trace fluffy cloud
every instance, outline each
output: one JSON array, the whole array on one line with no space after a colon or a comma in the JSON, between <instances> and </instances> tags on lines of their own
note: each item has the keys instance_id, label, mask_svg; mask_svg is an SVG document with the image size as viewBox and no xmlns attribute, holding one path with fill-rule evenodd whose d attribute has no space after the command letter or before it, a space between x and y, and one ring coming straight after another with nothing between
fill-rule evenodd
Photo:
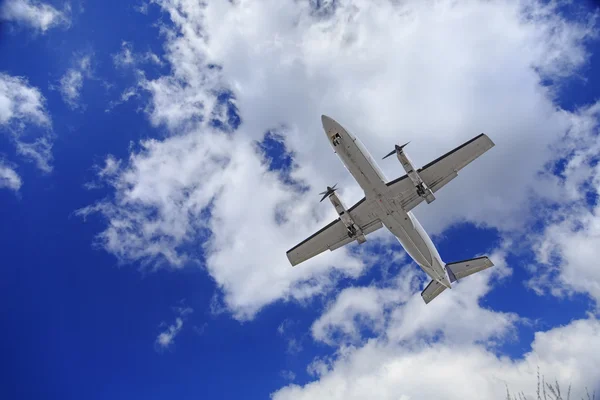
<instances>
[{"instance_id":1,"label":"fluffy cloud","mask_svg":"<svg viewBox=\"0 0 600 400\"><path fill-rule=\"evenodd\" d=\"M175 311L177 315L173 324L169 325L163 332L159 333L156 339L155 344L156 350L161 351L170 348L173 344L176 336L180 333L183 327L184 321L187 315L193 312L193 309L189 307L175 307ZM163 323L160 325L163 326L167 324Z\"/></svg>"},{"instance_id":2,"label":"fluffy cloud","mask_svg":"<svg viewBox=\"0 0 600 400\"><path fill-rule=\"evenodd\" d=\"M586 386L591 392L600 390L597 378L597 371L600 366L600 354L588 350L600 346L600 322L593 320L576 320L567 326L536 333L531 350L522 359L514 360L496 355L482 345L437 343L426 345L405 346L397 342L380 339L369 340L363 347L345 347L339 350L335 360L320 364L319 379L303 386L289 385L273 394L273 400L288 400L321 398L336 399L426 399L456 400L504 398L507 385L513 393L522 392L529 398L535 398L537 367L549 382L556 380L565 388L571 382L573 398L584 397Z\"/></svg>"},{"instance_id":3,"label":"fluffy cloud","mask_svg":"<svg viewBox=\"0 0 600 400\"><path fill-rule=\"evenodd\" d=\"M350 288L341 292L335 301L314 325L312 330L314 338L338 346L334 356L315 359L307 368L309 373L318 379L303 385L291 384L272 394L275 400L307 399L313 398L350 399L376 398L381 399L483 399L502 398L507 385L513 393L523 392L530 398L535 398L537 367L549 382L556 379L563 385L573 383L573 395L583 395L584 388L599 389L596 370L600 365L600 355L590 354L588 349L599 346L600 322L593 318L574 321L566 326L536 333L530 351L521 358L512 360L497 354L496 345L514 339L515 325L522 322L515 314L498 312L481 307L480 303L497 279L504 279L509 271L504 264L504 251L500 250L492 256L498 267L464 279L450 290L445 292L429 305L423 305L420 295L423 286L415 285L415 273L401 272L389 287ZM343 333L341 341L334 343L332 333ZM344 340L349 332L352 340ZM368 327L373 335L365 334Z\"/></svg>"},{"instance_id":4,"label":"fluffy cloud","mask_svg":"<svg viewBox=\"0 0 600 400\"><path fill-rule=\"evenodd\" d=\"M426 275L410 264L402 269L400 274L387 282L386 287L354 287L343 290L320 318L311 326L314 339L332 345L359 343L366 328L378 336L384 336L390 341L407 343L415 339L434 338L458 345L480 341L485 341L490 344L492 338L508 338L512 332L513 324L519 320L516 314L496 312L480 307L479 302L489 291L496 280L509 276L511 271L505 264L506 250L500 248L490 256L496 267L464 279L458 284L435 299L435 306L424 306L420 293L429 282L428 276L424 281L418 278Z\"/></svg>"},{"instance_id":5,"label":"fluffy cloud","mask_svg":"<svg viewBox=\"0 0 600 400\"><path fill-rule=\"evenodd\" d=\"M548 89L540 85L541 77L558 79L569 74L587 58L582 39L595 33L585 24L566 23L551 7L534 2L430 2L348 1L331 4L332 11L321 17L305 3L248 2L208 6L204 14L184 0L165 2L184 15L193 15L210 38L206 46L212 61L223 66L223 75L232 86L248 132L261 132L274 122L298 126L298 135L289 134L286 138L301 168L298 173L312 183L314 171L328 171L329 179L345 187L357 186L323 141L318 115L328 113L359 135L374 155L384 155L396 143L412 140L408 151L417 164L424 164L482 131L487 132L498 145L442 191L437 202L417 210L426 228L437 233L450 223L463 218L502 227L514 227L522 223L528 214L526 199L537 172L552 156L546 147L562 136L571 123L569 116L555 107ZM403 172L394 161L380 163L391 179ZM465 198L464 193L477 190L479 195ZM512 168L496 168L508 160Z\"/></svg>"},{"instance_id":6,"label":"fluffy cloud","mask_svg":"<svg viewBox=\"0 0 600 400\"><path fill-rule=\"evenodd\" d=\"M292 334L291 329L295 322L286 318L282 323L278 326L277 333L285 339L287 344L286 352L289 354L296 354L303 350L302 343L302 338L297 338L293 332Z\"/></svg>"},{"instance_id":7,"label":"fluffy cloud","mask_svg":"<svg viewBox=\"0 0 600 400\"><path fill-rule=\"evenodd\" d=\"M531 266L532 276L527 285L541 295L547 291L554 295L563 296L577 292L587 294L600 306L600 271L597 267L597 262L600 252L596 244L600 238L600 206L598 202L600 194L600 165L597 160L600 149L596 127L600 111L600 102L579 111L578 123L568 133L569 140L558 150L566 155L563 169L558 177L549 178L563 197L563 202L559 203L548 217L548 223L541 234L534 238L536 259L537 263Z\"/></svg>"},{"instance_id":8,"label":"fluffy cloud","mask_svg":"<svg viewBox=\"0 0 600 400\"><path fill-rule=\"evenodd\" d=\"M132 98L139 97L140 93L140 89L144 88L149 89L151 85L145 78L145 71L141 68L151 65L161 67L165 65L164 61L154 53L150 51L146 51L145 53L141 53L134 51L133 44L124 40L121 45L121 51L112 55L113 63L117 69L124 71L132 71L137 81L136 85L127 88L123 90L119 99L110 101L105 112L110 112L114 108L128 101Z\"/></svg>"},{"instance_id":9,"label":"fluffy cloud","mask_svg":"<svg viewBox=\"0 0 600 400\"><path fill-rule=\"evenodd\" d=\"M430 232L439 233L453 222L466 220L507 230L523 227L531 213L526 204L531 192L555 199L556 191L536 176L555 155L549 147L581 120L578 115L560 109L553 103L555 86L575 72L589 57L583 44L596 33L590 21L570 22L556 12L557 4L533 1L509 2L380 1L352 0L326 3L266 1L214 2L206 4L185 0L160 0L156 3L168 14L171 24L163 26L165 56L172 73L152 80L140 75L138 85L152 95L146 110L152 123L165 127L172 136L164 140L145 140L106 182L115 188L114 198L82 209L81 214L100 212L107 220L107 228L99 236L99 244L125 262L141 261L154 266L181 267L201 262L223 291L226 305L239 318L250 318L265 305L280 299L304 300L329 289L340 275L356 277L367 268L368 262L345 249L323 255L292 269L284 256L287 249L331 220L335 211L316 202L315 194L328 184L338 182L341 195L348 205L364 196L326 142L318 116L328 113L358 135L375 156L386 154L395 143L412 140L408 150L416 164L424 164L484 130L498 145L441 191L433 204L417 208L416 213ZM255 147L267 131L277 131L294 160L285 177L269 168L268 158ZM404 173L398 163L380 162L390 179ZM377 321L382 318L366 307L362 312ZM241 126L232 118L232 108L241 115ZM554 86L542 86L542 79L553 81ZM379 300L365 290L372 303ZM371 243L386 235L371 236ZM415 328L398 327L400 333Z\"/></svg>"},{"instance_id":10,"label":"fluffy cloud","mask_svg":"<svg viewBox=\"0 0 600 400\"><path fill-rule=\"evenodd\" d=\"M570 21L560 15L555 2L521 1L394 1L285 2L274 0L200 3L186 0L157 0L171 21L162 28L170 74L152 80L139 72L137 86L151 94L146 110L152 124L166 128L169 138L143 141L133 148L128 160L109 159L98 169L100 179L114 189L114 196L78 211L83 215L99 212L108 222L97 243L126 263L140 262L151 268L203 265L222 291L225 305L238 320L252 318L262 307L278 300L304 301L332 289L340 276L357 277L380 259L371 249L390 251L390 235L382 231L369 237L368 245L329 252L291 269L284 251L334 218L333 209L318 203L316 195L326 184L339 183L340 194L349 206L364 195L329 148L320 126L319 115L328 113L359 136L376 158L388 152L394 144L411 140L410 156L422 165L485 130L497 145L439 193L435 202L415 211L429 232L440 233L453 222L465 220L521 234L532 214L527 202L535 195L565 208L578 203L580 220L586 222L580 187L593 179L593 161L582 175L576 171L577 156L569 160L568 182L538 175L565 149L582 149L597 125L592 108L569 113L554 104L557 88L588 60L585 42L596 34L592 20ZM537 365L547 377L573 383L574 388L594 387L600 358L585 349L598 347L600 324L593 317L536 334L531 351L516 361L497 355L497 345L515 338L517 324L525 322L515 314L487 309L481 303L494 284L511 273L504 261L509 244L490 255L498 266L460 282L426 307L419 296L422 273L412 265L386 284L344 289L311 328L313 339L337 347L335 356L315 360L308 368L318 379L304 386L290 385L274 393L276 399L323 398L495 398L504 395L506 382L513 391L533 392ZM284 172L270 169L271 157L256 145L274 130L292 163ZM568 242L549 228L539 243L539 257ZM549 220L567 235L582 231L593 239L595 224L563 225L565 220ZM404 173L400 166L392 161L380 164L391 179ZM139 67L126 46L115 63ZM166 341L182 327L176 322L164 332ZM578 254L575 239L571 250L561 254Z\"/></svg>"},{"instance_id":11,"label":"fluffy cloud","mask_svg":"<svg viewBox=\"0 0 600 400\"><path fill-rule=\"evenodd\" d=\"M37 88L31 87L25 79L4 74L0 74L0 124L4 125L11 124L13 129L17 129L22 128L24 123L29 123L41 126L45 126L50 124L50 119L45 109L44 105L45 99Z\"/></svg>"},{"instance_id":12,"label":"fluffy cloud","mask_svg":"<svg viewBox=\"0 0 600 400\"><path fill-rule=\"evenodd\" d=\"M155 54L149 51L143 54L136 53L133 49L133 45L129 42L123 41L122 44L121 51L118 53L113 55L113 62L116 67L121 68L126 68L128 67L133 68L145 63L150 63L162 66L163 64L162 60Z\"/></svg>"},{"instance_id":13,"label":"fluffy cloud","mask_svg":"<svg viewBox=\"0 0 600 400\"><path fill-rule=\"evenodd\" d=\"M332 345L336 343L336 339L342 342L355 342L361 339L361 331L367 327L375 333L381 333L384 327L387 314L392 309L408 300L416 289L416 268L409 266L404 269L405 273L399 276L389 287L379 288L374 286L366 287L354 287L343 290L338 296L336 300L329 305L322 316L312 325L312 334L315 340L321 341Z\"/></svg>"},{"instance_id":14,"label":"fluffy cloud","mask_svg":"<svg viewBox=\"0 0 600 400\"><path fill-rule=\"evenodd\" d=\"M78 58L74 67L68 69L66 73L61 78L59 84L59 89L64 101L73 109L81 108L80 99L81 91L83 87L84 79L91 77L92 72L91 65L91 55L86 55Z\"/></svg>"},{"instance_id":15,"label":"fluffy cloud","mask_svg":"<svg viewBox=\"0 0 600 400\"><path fill-rule=\"evenodd\" d=\"M597 261L600 254L597 244L600 239L600 208L595 206L592 210L584 209L576 210L572 217L560 223L552 225L546 229L545 234L539 243L538 254L541 265L534 269L534 273L542 272L529 281L529 286L541 294L545 289L549 289L551 293L560 296L573 292L589 294L595 301L600 306L600 272L597 267Z\"/></svg>"},{"instance_id":16,"label":"fluffy cloud","mask_svg":"<svg viewBox=\"0 0 600 400\"><path fill-rule=\"evenodd\" d=\"M0 19L26 25L35 30L44 33L51 28L58 26L70 26L70 7L67 3L64 10L60 11L48 4L39 1L19 0L7 0L0 8Z\"/></svg>"},{"instance_id":17,"label":"fluffy cloud","mask_svg":"<svg viewBox=\"0 0 600 400\"><path fill-rule=\"evenodd\" d=\"M270 172L261 161L256 145L244 138L228 136L206 128L202 131L174 137L161 142L153 140L142 143L143 149L129 160L127 168L104 167L113 173L111 183L119 193L114 203L102 202L79 211L82 215L100 210L110 221L110 227L99 236L100 244L126 262L141 260L156 266L182 267L198 259L198 252L202 250L208 270L226 294L225 301L240 319L250 317L262 306L282 297L305 299L332 285L330 265L336 265L341 272L351 276L358 276L364 264L342 252L327 254L299 268L290 268L284 252L292 245L296 231L307 235L319 225L309 202L301 202L300 195L281 181L277 172ZM285 222L277 218L278 211L286 216Z\"/></svg>"},{"instance_id":18,"label":"fluffy cloud","mask_svg":"<svg viewBox=\"0 0 600 400\"><path fill-rule=\"evenodd\" d=\"M296 378L296 376L294 372L287 370L283 370L280 374L281 377L287 380L292 381Z\"/></svg>"},{"instance_id":19,"label":"fluffy cloud","mask_svg":"<svg viewBox=\"0 0 600 400\"><path fill-rule=\"evenodd\" d=\"M0 128L8 132L16 147L18 153L35 162L39 169L49 173L52 169L51 163L52 159L51 151L52 147L51 119L45 107L45 99L39 90L31 85L23 78L0 73Z\"/></svg>"},{"instance_id":20,"label":"fluffy cloud","mask_svg":"<svg viewBox=\"0 0 600 400\"><path fill-rule=\"evenodd\" d=\"M4 161L0 160L0 188L6 188L11 189L15 191L19 190L22 184L22 181L20 177L17 173L11 166L7 165Z\"/></svg>"},{"instance_id":21,"label":"fluffy cloud","mask_svg":"<svg viewBox=\"0 0 600 400\"><path fill-rule=\"evenodd\" d=\"M137 89L139 88L135 87L129 87L124 90L121 94L120 98L119 99L110 101L105 110L106 113L110 112L116 107L123 103L127 102L132 98L137 97L139 94Z\"/></svg>"}]
</instances>

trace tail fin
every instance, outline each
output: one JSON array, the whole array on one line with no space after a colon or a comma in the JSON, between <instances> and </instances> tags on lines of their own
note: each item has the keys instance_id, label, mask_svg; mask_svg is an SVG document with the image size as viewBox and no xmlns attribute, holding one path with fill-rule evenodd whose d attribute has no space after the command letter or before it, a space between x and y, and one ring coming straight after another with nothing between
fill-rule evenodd
<instances>
[{"instance_id":1,"label":"tail fin","mask_svg":"<svg viewBox=\"0 0 600 400\"><path fill-rule=\"evenodd\" d=\"M491 267L494 265L491 260L486 256L476 258L457 262L455 262L446 264L446 269L451 282L454 282L460 279Z\"/></svg>"},{"instance_id":2,"label":"tail fin","mask_svg":"<svg viewBox=\"0 0 600 400\"><path fill-rule=\"evenodd\" d=\"M468 276L491 267L494 265L488 257L486 256L472 259L446 264L446 269L451 283ZM433 279L422 292L421 295L425 303L427 304L444 291L446 287Z\"/></svg>"}]
</instances>

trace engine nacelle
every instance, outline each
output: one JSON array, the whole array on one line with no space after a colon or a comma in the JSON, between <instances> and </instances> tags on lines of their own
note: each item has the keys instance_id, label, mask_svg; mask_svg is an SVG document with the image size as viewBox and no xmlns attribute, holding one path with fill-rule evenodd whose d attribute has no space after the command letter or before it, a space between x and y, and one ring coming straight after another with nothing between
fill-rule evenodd
<instances>
[{"instance_id":1,"label":"engine nacelle","mask_svg":"<svg viewBox=\"0 0 600 400\"><path fill-rule=\"evenodd\" d=\"M332 192L329 196L329 198L340 218L346 227L349 238L355 238L361 244L367 241L362 230L359 225L355 223L349 212L347 210L345 206L335 192Z\"/></svg>"},{"instance_id":2,"label":"engine nacelle","mask_svg":"<svg viewBox=\"0 0 600 400\"><path fill-rule=\"evenodd\" d=\"M411 161L403 149L406 145L401 146L395 145L395 152L399 161L400 161L408 176L416 187L417 194L422 197L426 200L428 204L434 201L435 197L431 189L427 186L418 173L415 169Z\"/></svg>"}]
</instances>

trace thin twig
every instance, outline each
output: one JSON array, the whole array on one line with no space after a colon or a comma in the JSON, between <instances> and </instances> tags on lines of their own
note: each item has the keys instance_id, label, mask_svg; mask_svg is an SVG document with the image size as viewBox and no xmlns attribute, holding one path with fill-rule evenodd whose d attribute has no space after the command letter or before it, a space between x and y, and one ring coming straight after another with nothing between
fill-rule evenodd
<instances>
[{"instance_id":1,"label":"thin twig","mask_svg":"<svg viewBox=\"0 0 600 400\"><path fill-rule=\"evenodd\" d=\"M541 400L540 393L540 382L539 365L537 368L537 400Z\"/></svg>"}]
</instances>

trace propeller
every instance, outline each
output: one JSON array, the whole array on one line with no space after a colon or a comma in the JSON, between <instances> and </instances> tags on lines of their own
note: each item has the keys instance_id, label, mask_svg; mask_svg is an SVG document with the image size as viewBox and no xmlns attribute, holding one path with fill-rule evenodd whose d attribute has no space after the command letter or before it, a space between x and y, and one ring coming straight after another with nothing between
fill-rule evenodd
<instances>
[{"instance_id":1,"label":"propeller","mask_svg":"<svg viewBox=\"0 0 600 400\"><path fill-rule=\"evenodd\" d=\"M337 184L337 183L331 187L327 186L327 190L318 194L322 195L324 195L323 196L320 201L321 202L330 195L337 190L336 188Z\"/></svg>"},{"instance_id":2,"label":"propeller","mask_svg":"<svg viewBox=\"0 0 600 400\"><path fill-rule=\"evenodd\" d=\"M410 143L410 141L401 146L395 145L395 149L381 159L384 159L396 153L401 151L404 147Z\"/></svg>"}]
</instances>

